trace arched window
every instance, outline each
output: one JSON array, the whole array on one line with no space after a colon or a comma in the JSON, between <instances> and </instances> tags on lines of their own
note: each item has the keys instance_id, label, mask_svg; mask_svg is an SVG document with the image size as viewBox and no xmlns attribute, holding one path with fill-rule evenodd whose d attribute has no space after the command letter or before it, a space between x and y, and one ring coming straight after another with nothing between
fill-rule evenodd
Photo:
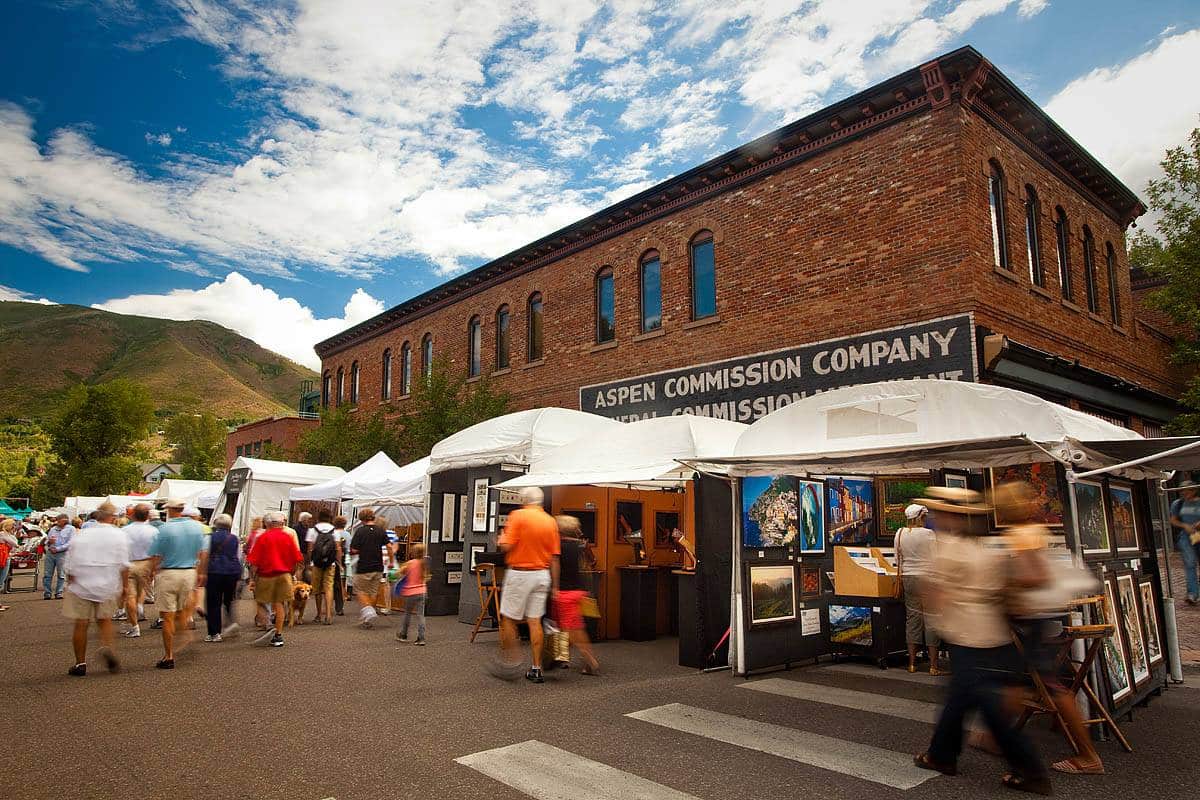
<instances>
[{"instance_id":1,"label":"arched window","mask_svg":"<svg viewBox=\"0 0 1200 800\"><path fill-rule=\"evenodd\" d=\"M330 373L327 369L322 375L321 397L322 407L326 408L330 405L331 397L331 377Z\"/></svg>"},{"instance_id":2,"label":"arched window","mask_svg":"<svg viewBox=\"0 0 1200 800\"><path fill-rule=\"evenodd\" d=\"M1097 278L1095 266L1094 237L1089 227L1085 225L1083 229L1083 254L1084 274L1087 308L1090 313L1098 313L1099 305Z\"/></svg>"},{"instance_id":3,"label":"arched window","mask_svg":"<svg viewBox=\"0 0 1200 800\"><path fill-rule=\"evenodd\" d=\"M988 194L993 248L994 266L1004 269L1010 269L1006 236L1004 198L1005 192L1003 172L998 163L991 161L988 183Z\"/></svg>"},{"instance_id":4,"label":"arched window","mask_svg":"<svg viewBox=\"0 0 1200 800\"><path fill-rule=\"evenodd\" d=\"M339 367L337 371L337 399L336 401L339 406L345 401L345 375L342 367Z\"/></svg>"},{"instance_id":5,"label":"arched window","mask_svg":"<svg viewBox=\"0 0 1200 800\"><path fill-rule=\"evenodd\" d=\"M1040 209L1037 193L1031 185L1025 185L1025 228L1027 243L1027 255L1030 277L1033 284L1039 287L1045 287L1045 278L1042 260L1038 227L1040 216Z\"/></svg>"},{"instance_id":6,"label":"arched window","mask_svg":"<svg viewBox=\"0 0 1200 800\"><path fill-rule=\"evenodd\" d=\"M704 230L694 236L690 245L691 317L694 320L716 315L717 311L715 269L714 237L710 231Z\"/></svg>"},{"instance_id":7,"label":"arched window","mask_svg":"<svg viewBox=\"0 0 1200 800\"><path fill-rule=\"evenodd\" d=\"M469 377L476 377L480 375L481 369L481 324L479 316L471 317L468 328L468 351Z\"/></svg>"},{"instance_id":8,"label":"arched window","mask_svg":"<svg viewBox=\"0 0 1200 800\"><path fill-rule=\"evenodd\" d=\"M604 267L596 274L595 283L595 336L597 344L615 340L615 300L613 271L611 267Z\"/></svg>"},{"instance_id":9,"label":"arched window","mask_svg":"<svg viewBox=\"0 0 1200 800\"><path fill-rule=\"evenodd\" d=\"M431 377L433 365L433 342L431 333L426 333L422 339L422 369L424 378L427 380Z\"/></svg>"},{"instance_id":10,"label":"arched window","mask_svg":"<svg viewBox=\"0 0 1200 800\"><path fill-rule=\"evenodd\" d=\"M1116 252L1111 242L1106 242L1106 266L1112 324L1118 326L1122 324L1117 266Z\"/></svg>"},{"instance_id":11,"label":"arched window","mask_svg":"<svg viewBox=\"0 0 1200 800\"><path fill-rule=\"evenodd\" d=\"M351 366L350 381L350 403L355 406L359 401L359 384L360 370L358 361L354 361Z\"/></svg>"},{"instance_id":12,"label":"arched window","mask_svg":"<svg viewBox=\"0 0 1200 800\"><path fill-rule=\"evenodd\" d=\"M389 400L391 396L392 372L392 353L390 348L384 350L382 358L382 375L381 400Z\"/></svg>"},{"instance_id":13,"label":"arched window","mask_svg":"<svg viewBox=\"0 0 1200 800\"><path fill-rule=\"evenodd\" d=\"M1062 297L1069 302L1074 300L1072 275L1070 268L1069 247L1070 241L1068 220L1065 211L1061 207L1056 207L1055 216L1055 235L1059 276Z\"/></svg>"},{"instance_id":14,"label":"arched window","mask_svg":"<svg viewBox=\"0 0 1200 800\"><path fill-rule=\"evenodd\" d=\"M652 249L643 255L639 263L640 287L641 332L648 332L660 329L662 324L662 300L661 261L658 251Z\"/></svg>"},{"instance_id":15,"label":"arched window","mask_svg":"<svg viewBox=\"0 0 1200 800\"><path fill-rule=\"evenodd\" d=\"M410 344L406 341L402 346L401 351L401 381L400 390L401 396L406 396L410 394L411 390L412 364L412 356Z\"/></svg>"},{"instance_id":16,"label":"arched window","mask_svg":"<svg viewBox=\"0 0 1200 800\"><path fill-rule=\"evenodd\" d=\"M507 369L510 365L510 314L508 305L502 305L496 312L495 370Z\"/></svg>"},{"instance_id":17,"label":"arched window","mask_svg":"<svg viewBox=\"0 0 1200 800\"><path fill-rule=\"evenodd\" d=\"M540 292L533 292L527 302L527 362L535 362L541 360L543 356L543 300Z\"/></svg>"}]
</instances>

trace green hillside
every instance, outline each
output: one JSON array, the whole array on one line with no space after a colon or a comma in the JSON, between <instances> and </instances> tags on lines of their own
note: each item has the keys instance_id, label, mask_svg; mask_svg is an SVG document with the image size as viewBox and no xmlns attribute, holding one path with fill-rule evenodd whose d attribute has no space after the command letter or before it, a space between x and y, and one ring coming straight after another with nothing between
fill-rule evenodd
<instances>
[{"instance_id":1,"label":"green hillside","mask_svg":"<svg viewBox=\"0 0 1200 800\"><path fill-rule=\"evenodd\" d=\"M225 420L253 419L296 409L302 380L317 378L314 373L217 324L200 321L174 321L124 315L72 305L51 306L18 302L0 302L0 418L30 418L42 421L54 413L65 389L79 382L97 383L123 376L146 386L161 415L207 411Z\"/></svg>"}]
</instances>

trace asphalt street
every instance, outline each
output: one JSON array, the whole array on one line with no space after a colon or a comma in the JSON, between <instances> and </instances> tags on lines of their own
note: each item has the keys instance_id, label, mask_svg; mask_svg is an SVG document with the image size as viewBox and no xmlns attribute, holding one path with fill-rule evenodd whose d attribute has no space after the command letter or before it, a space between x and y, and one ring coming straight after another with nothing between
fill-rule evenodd
<instances>
[{"instance_id":1,"label":"asphalt street","mask_svg":"<svg viewBox=\"0 0 1200 800\"><path fill-rule=\"evenodd\" d=\"M0 697L4 698L5 744L0 781L0 798L175 799L210 797L303 800L379 798L612 798L655 800L808 797L836 800L856 798L988 798L1000 796L1001 763L978 752L965 753L958 778L913 772L908 759L926 745L941 689L930 677L844 665L804 667L743 680L724 672L703 674L676 666L675 641L601 643L602 678L555 672L545 685L499 682L484 670L497 645L494 632L468 643L469 628L449 618L431 618L428 648L397 643L391 619L369 632L354 626L354 604L331 627L308 625L287 632L284 648L253 648L250 635L218 644L193 643L171 672L154 670L161 642L147 627L141 640L119 640L122 672L108 675L94 657L87 678L70 678L69 626L56 602L29 593L6 596L13 608L0 615ZM1200 774L1194 751L1200 736L1200 692L1186 686L1169 689L1121 724L1136 750L1126 755L1113 741L1099 744L1110 774L1090 777L1055 776L1057 798L1193 795ZM1067 756L1062 740L1039 723L1034 736L1048 760ZM250 620L250 603L241 602L242 621Z\"/></svg>"}]
</instances>

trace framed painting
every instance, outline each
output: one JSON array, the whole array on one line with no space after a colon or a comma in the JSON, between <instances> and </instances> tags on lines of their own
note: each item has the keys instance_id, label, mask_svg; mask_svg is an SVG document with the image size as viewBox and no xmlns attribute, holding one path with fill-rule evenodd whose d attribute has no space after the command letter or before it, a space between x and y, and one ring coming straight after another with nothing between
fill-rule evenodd
<instances>
[{"instance_id":1,"label":"framed painting","mask_svg":"<svg viewBox=\"0 0 1200 800\"><path fill-rule=\"evenodd\" d=\"M1112 521L1112 538L1117 554L1136 554L1140 552L1136 516L1134 510L1133 489L1131 485L1110 482L1108 486L1109 509Z\"/></svg>"},{"instance_id":2,"label":"framed painting","mask_svg":"<svg viewBox=\"0 0 1200 800\"><path fill-rule=\"evenodd\" d=\"M643 503L630 501L617 501L615 510L616 532L616 542L621 543L629 543L628 538L633 533L641 534L643 527Z\"/></svg>"},{"instance_id":3,"label":"framed painting","mask_svg":"<svg viewBox=\"0 0 1200 800\"><path fill-rule=\"evenodd\" d=\"M827 515L829 520L827 531L830 542L835 545L865 544L871 540L874 531L875 515L875 493L873 480L867 478L843 476L826 478Z\"/></svg>"},{"instance_id":4,"label":"framed painting","mask_svg":"<svg viewBox=\"0 0 1200 800\"><path fill-rule=\"evenodd\" d=\"M821 584L820 569L816 567L800 566L800 595L802 599L814 599L820 597L821 593Z\"/></svg>"},{"instance_id":5,"label":"framed painting","mask_svg":"<svg viewBox=\"0 0 1200 800\"><path fill-rule=\"evenodd\" d=\"M795 590L795 570L793 565L751 565L748 569L749 578L751 627L793 621L797 618Z\"/></svg>"},{"instance_id":6,"label":"framed painting","mask_svg":"<svg viewBox=\"0 0 1200 800\"><path fill-rule=\"evenodd\" d=\"M1155 601L1153 585L1150 580L1143 580L1138 585L1141 610L1146 632L1146 648L1150 665L1154 666L1164 660L1163 641L1157 613L1157 605Z\"/></svg>"},{"instance_id":7,"label":"framed painting","mask_svg":"<svg viewBox=\"0 0 1200 800\"><path fill-rule=\"evenodd\" d=\"M1037 499L1032 519L1009 519L1003 511L993 512L994 523L997 528L1009 527L1034 522L1053 527L1062 526L1064 517L1064 499L1060 489L1056 465L1048 462L1000 467L989 470L992 490L999 484L1014 481L1027 482L1032 488Z\"/></svg>"},{"instance_id":8,"label":"framed painting","mask_svg":"<svg viewBox=\"0 0 1200 800\"><path fill-rule=\"evenodd\" d=\"M826 550L826 538L824 504L824 488L822 483L804 480L798 480L798 530L799 550L800 554L824 554Z\"/></svg>"},{"instance_id":9,"label":"framed painting","mask_svg":"<svg viewBox=\"0 0 1200 800\"><path fill-rule=\"evenodd\" d=\"M943 474L943 485L948 488L954 488L965 489L969 488L968 475L965 473L945 471Z\"/></svg>"},{"instance_id":10,"label":"framed painting","mask_svg":"<svg viewBox=\"0 0 1200 800\"><path fill-rule=\"evenodd\" d=\"M1109 687L1112 701L1115 706L1132 694L1133 690L1125 657L1125 640L1115 600L1114 581L1104 581L1104 601L1100 604L1101 624L1113 624L1114 630L1111 636L1105 638L1100 655Z\"/></svg>"},{"instance_id":11,"label":"framed painting","mask_svg":"<svg viewBox=\"0 0 1200 800\"><path fill-rule=\"evenodd\" d=\"M749 548L787 547L796 539L798 530L796 480L789 476L754 476L742 478L742 532L743 546Z\"/></svg>"},{"instance_id":12,"label":"framed painting","mask_svg":"<svg viewBox=\"0 0 1200 800\"><path fill-rule=\"evenodd\" d=\"M1132 678L1135 686L1140 686L1151 679L1150 666L1142 622L1141 604L1133 574L1117 576L1117 594L1122 622L1125 628L1128 645Z\"/></svg>"},{"instance_id":13,"label":"framed painting","mask_svg":"<svg viewBox=\"0 0 1200 800\"><path fill-rule=\"evenodd\" d=\"M872 606L853 606L832 604L829 606L830 636L832 643L869 647L873 645Z\"/></svg>"},{"instance_id":14,"label":"framed painting","mask_svg":"<svg viewBox=\"0 0 1200 800\"><path fill-rule=\"evenodd\" d=\"M906 524L905 509L915 499L925 496L929 483L928 478L916 477L905 477L901 478L885 478L880 481L880 491L882 499L882 523L880 537L894 538L896 532Z\"/></svg>"},{"instance_id":15,"label":"framed painting","mask_svg":"<svg viewBox=\"0 0 1200 800\"><path fill-rule=\"evenodd\" d=\"M1111 547L1104 498L1104 492L1102 483L1079 479L1073 486L1078 517L1077 532L1085 555L1110 555Z\"/></svg>"},{"instance_id":16,"label":"framed painting","mask_svg":"<svg viewBox=\"0 0 1200 800\"><path fill-rule=\"evenodd\" d=\"M456 505L457 499L457 495L446 492L443 496L442 529L442 539L444 543L457 540L457 510Z\"/></svg>"},{"instance_id":17,"label":"framed painting","mask_svg":"<svg viewBox=\"0 0 1200 800\"><path fill-rule=\"evenodd\" d=\"M676 512L657 511L655 515L655 530L654 543L656 547L670 547L672 543L671 535L675 530L680 528L680 514Z\"/></svg>"},{"instance_id":18,"label":"framed painting","mask_svg":"<svg viewBox=\"0 0 1200 800\"><path fill-rule=\"evenodd\" d=\"M487 530L488 507L488 488L489 482L487 478L477 478L473 484L473 499L472 532L483 532Z\"/></svg>"}]
</instances>

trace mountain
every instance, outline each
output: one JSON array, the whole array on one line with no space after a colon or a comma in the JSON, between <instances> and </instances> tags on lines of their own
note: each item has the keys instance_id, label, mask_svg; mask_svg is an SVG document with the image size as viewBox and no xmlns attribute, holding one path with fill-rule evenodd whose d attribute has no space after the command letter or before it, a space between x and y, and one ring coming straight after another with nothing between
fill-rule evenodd
<instances>
[{"instance_id":1,"label":"mountain","mask_svg":"<svg viewBox=\"0 0 1200 800\"><path fill-rule=\"evenodd\" d=\"M99 383L121 376L145 385L159 411L191 413L207 410L226 420L255 419L296 409L302 381L317 379L315 373L219 325L204 321L174 321L126 315L72 305L44 305L20 302L0 302L0 417L48 418L55 410L66 389L78 383Z\"/></svg>"}]
</instances>

